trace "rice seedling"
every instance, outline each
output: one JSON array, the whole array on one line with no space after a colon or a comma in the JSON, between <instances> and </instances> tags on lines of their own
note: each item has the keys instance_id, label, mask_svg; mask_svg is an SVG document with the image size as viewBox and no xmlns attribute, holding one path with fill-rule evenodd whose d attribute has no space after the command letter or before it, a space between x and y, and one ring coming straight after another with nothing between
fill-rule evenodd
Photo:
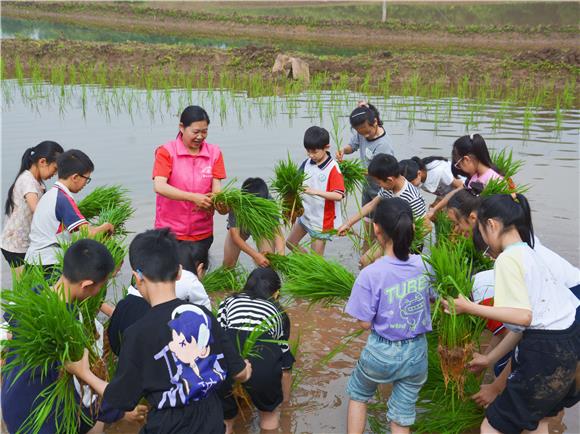
<instances>
[{"instance_id":1,"label":"rice seedling","mask_svg":"<svg viewBox=\"0 0 580 434\"><path fill-rule=\"evenodd\" d=\"M304 191L304 184L306 180L306 176L292 160L288 154L287 160L279 161L274 168L274 177L270 183L273 190L278 196L281 202L282 214L285 220L293 225L297 218L303 214L304 210L300 196Z\"/></svg>"},{"instance_id":2,"label":"rice seedling","mask_svg":"<svg viewBox=\"0 0 580 434\"><path fill-rule=\"evenodd\" d=\"M350 295L355 279L354 274L335 261L328 260L314 253L294 252L287 256L286 271L286 278L281 289L281 293L290 297L304 299L312 303L321 303L325 305L332 305L345 302ZM317 278L313 280L313 272L316 272Z\"/></svg>"},{"instance_id":3,"label":"rice seedling","mask_svg":"<svg viewBox=\"0 0 580 434\"><path fill-rule=\"evenodd\" d=\"M227 291L238 292L243 289L248 275L247 271L239 265L233 268L219 267L206 274L201 281L207 293L217 292L218 291Z\"/></svg>"},{"instance_id":4,"label":"rice seedling","mask_svg":"<svg viewBox=\"0 0 580 434\"><path fill-rule=\"evenodd\" d=\"M350 194L363 189L367 183L367 170L359 159L346 160L346 159L338 163L341 172L344 180L346 194Z\"/></svg>"},{"instance_id":5,"label":"rice seedling","mask_svg":"<svg viewBox=\"0 0 580 434\"><path fill-rule=\"evenodd\" d=\"M279 232L279 227L281 219L281 212L277 203L271 200L259 197L253 194L245 192L239 189L231 187L231 183L224 187L222 191L213 195L212 199L214 204L224 206L233 212L240 227L243 231L251 235L256 241L263 240L273 240Z\"/></svg>"},{"instance_id":6,"label":"rice seedling","mask_svg":"<svg viewBox=\"0 0 580 434\"><path fill-rule=\"evenodd\" d=\"M427 225L424 217L418 217L414 219L414 236L413 241L411 247L411 252L420 254L423 246L425 244L426 238L430 235L431 231Z\"/></svg>"},{"instance_id":7,"label":"rice seedling","mask_svg":"<svg viewBox=\"0 0 580 434\"><path fill-rule=\"evenodd\" d=\"M459 434L478 427L482 422L484 415L484 409L476 404L470 397L479 391L481 378L467 371L462 398L459 394L457 388L452 385L447 388L439 359L438 342L438 329L435 330L427 335L428 345L428 378L426 384L422 387L417 404L418 413L416 422L412 430L421 433L432 433L441 432Z\"/></svg>"},{"instance_id":8,"label":"rice seedling","mask_svg":"<svg viewBox=\"0 0 580 434\"><path fill-rule=\"evenodd\" d=\"M135 209L128 203L121 203L117 205L110 204L100 212L95 224L100 225L107 222L112 224L114 226L116 235L124 234L126 233L125 226L126 222L133 216Z\"/></svg>"},{"instance_id":9,"label":"rice seedling","mask_svg":"<svg viewBox=\"0 0 580 434\"><path fill-rule=\"evenodd\" d=\"M498 178L496 179L491 179L486 185L481 193L481 196L486 197L491 196L497 194L508 194L517 193L522 194L529 190L529 185L520 185L516 186L510 178Z\"/></svg>"},{"instance_id":10,"label":"rice seedling","mask_svg":"<svg viewBox=\"0 0 580 434\"><path fill-rule=\"evenodd\" d=\"M439 239L437 244L431 247L430 256L424 256L424 261L431 266L430 276L434 287L439 296L434 308L433 318L437 325L439 332L439 338L438 349L440 358L441 368L446 386L451 382L457 389L461 397L465 380L464 368L475 348L475 344L484 328L485 323L482 319L468 315L458 315L454 314L453 300L460 296L471 298L473 283L472 279L473 263L469 253L469 240L460 237L454 241ZM451 314L441 314L442 310L440 306L440 299L445 299L450 303Z\"/></svg>"},{"instance_id":11,"label":"rice seedling","mask_svg":"<svg viewBox=\"0 0 580 434\"><path fill-rule=\"evenodd\" d=\"M524 160L514 159L512 149L504 148L499 151L491 151L491 157L492 161L502 174L506 178L513 178L521 169L524 165Z\"/></svg>"},{"instance_id":12,"label":"rice seedling","mask_svg":"<svg viewBox=\"0 0 580 434\"><path fill-rule=\"evenodd\" d=\"M10 320L4 328L12 335L12 339L2 342L4 355L8 361L2 369L6 375L18 367L19 372L15 374L14 381L27 371L46 379L49 370L56 369L60 371L59 379L48 386L35 401L34 408L18 431L38 433L49 414L54 411L58 433L77 432L77 424L81 417L86 418L76 400L72 378L62 367L66 362L79 360L82 356L85 348L91 348L92 342L78 318L80 314L79 303L71 301L67 302L68 295L62 287L51 289L44 280L41 269L37 267L29 267L12 291L4 291L0 305Z\"/></svg>"},{"instance_id":13,"label":"rice seedling","mask_svg":"<svg viewBox=\"0 0 580 434\"><path fill-rule=\"evenodd\" d=\"M119 185L114 185L110 186L101 186L96 188L78 203L78 208L85 218L91 219L97 216L107 209L131 204L130 198L128 196L128 190Z\"/></svg>"},{"instance_id":14,"label":"rice seedling","mask_svg":"<svg viewBox=\"0 0 580 434\"><path fill-rule=\"evenodd\" d=\"M453 223L445 210L442 210L437 212L434 223L435 228L435 232L437 241L450 239L452 237L453 229Z\"/></svg>"}]
</instances>

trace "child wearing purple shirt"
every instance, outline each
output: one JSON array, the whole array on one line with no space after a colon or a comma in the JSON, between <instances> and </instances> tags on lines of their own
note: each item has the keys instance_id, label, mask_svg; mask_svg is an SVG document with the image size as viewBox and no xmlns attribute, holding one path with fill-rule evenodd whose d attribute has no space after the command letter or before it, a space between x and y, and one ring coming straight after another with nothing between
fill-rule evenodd
<instances>
[{"instance_id":1,"label":"child wearing purple shirt","mask_svg":"<svg viewBox=\"0 0 580 434\"><path fill-rule=\"evenodd\" d=\"M407 433L415 420L415 406L419 392L427 378L427 345L425 333L431 331L430 306L431 290L423 261L419 255L409 255L414 233L413 217L410 205L399 197L381 201L376 208L373 225L375 234L385 252L385 256L361 271L355 283L345 311L355 318L364 329L371 329L371 333L347 385L347 392L350 397L348 409L348 433L363 433L366 422L367 403L374 395L378 384L393 383L393 389L388 404L387 416L390 421L392 433Z\"/></svg>"}]
</instances>

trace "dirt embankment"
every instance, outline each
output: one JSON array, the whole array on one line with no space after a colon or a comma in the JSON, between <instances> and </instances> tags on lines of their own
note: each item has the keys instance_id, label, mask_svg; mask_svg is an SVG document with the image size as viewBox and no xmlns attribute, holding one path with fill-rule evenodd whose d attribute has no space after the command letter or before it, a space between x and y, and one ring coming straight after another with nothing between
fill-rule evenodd
<instances>
[{"instance_id":1,"label":"dirt embankment","mask_svg":"<svg viewBox=\"0 0 580 434\"><path fill-rule=\"evenodd\" d=\"M507 52L550 49L565 50L575 49L578 45L578 34L569 32L530 32L506 31L496 32L446 31L442 29L423 29L419 26L391 28L374 27L370 28L358 22L322 20L312 22L288 19L293 24L285 24L284 19L272 17L253 18L241 15L230 17L208 14L196 14L175 4L174 9L152 2L146 7L124 3L92 2L73 3L3 2L2 12L4 16L31 20L38 19L61 23L159 35L244 38L274 44L278 42L315 43L320 45L348 47L362 49L412 50L453 53L494 52Z\"/></svg>"}]
</instances>

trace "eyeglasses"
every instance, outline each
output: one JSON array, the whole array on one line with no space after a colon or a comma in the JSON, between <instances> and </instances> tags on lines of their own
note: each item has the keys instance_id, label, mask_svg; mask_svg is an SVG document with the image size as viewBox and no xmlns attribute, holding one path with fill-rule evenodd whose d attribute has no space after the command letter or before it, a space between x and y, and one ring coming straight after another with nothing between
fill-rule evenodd
<instances>
[{"instance_id":1,"label":"eyeglasses","mask_svg":"<svg viewBox=\"0 0 580 434\"><path fill-rule=\"evenodd\" d=\"M85 175L78 174L78 175L86 180L86 184L89 184L91 182L92 178L91 177L83 176Z\"/></svg>"},{"instance_id":2,"label":"eyeglasses","mask_svg":"<svg viewBox=\"0 0 580 434\"><path fill-rule=\"evenodd\" d=\"M456 169L460 169L460 164L465 157L466 156L462 157L454 164L454 166Z\"/></svg>"}]
</instances>

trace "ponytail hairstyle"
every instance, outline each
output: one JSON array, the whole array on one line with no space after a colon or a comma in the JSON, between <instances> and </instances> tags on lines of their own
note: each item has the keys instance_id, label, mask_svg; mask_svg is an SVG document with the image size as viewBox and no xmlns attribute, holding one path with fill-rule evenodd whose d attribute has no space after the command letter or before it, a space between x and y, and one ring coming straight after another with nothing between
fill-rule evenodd
<instances>
[{"instance_id":1,"label":"ponytail hairstyle","mask_svg":"<svg viewBox=\"0 0 580 434\"><path fill-rule=\"evenodd\" d=\"M352 111L349 117L350 124L353 129L360 126L366 122L370 125L374 124L375 120L377 121L377 125L382 127L383 123L382 123L378 109L370 103L358 107Z\"/></svg>"},{"instance_id":2,"label":"ponytail hairstyle","mask_svg":"<svg viewBox=\"0 0 580 434\"><path fill-rule=\"evenodd\" d=\"M10 215L14 208L13 193L16 181L23 172L30 169L34 165L38 163L40 159L45 159L48 164L55 162L59 154L64 152L63 148L57 143L53 141L43 141L37 145L26 150L22 156L21 165L17 175L14 181L8 190L7 199L5 203L5 214Z\"/></svg>"},{"instance_id":3,"label":"ponytail hairstyle","mask_svg":"<svg viewBox=\"0 0 580 434\"><path fill-rule=\"evenodd\" d=\"M487 197L483 200L478 212L478 221L483 227L488 219L495 219L502 222L505 231L513 227L517 230L522 240L532 248L534 247L534 236L532 223L530 206L526 198L521 194L512 193L514 194L500 194Z\"/></svg>"},{"instance_id":4,"label":"ponytail hairstyle","mask_svg":"<svg viewBox=\"0 0 580 434\"><path fill-rule=\"evenodd\" d=\"M406 262L409 258L411 247L415 232L412 211L410 206L407 202L400 198L390 198L388 199L382 199L379 203L374 213L374 223L378 225L386 237L392 241L394 253L397 258Z\"/></svg>"},{"instance_id":5,"label":"ponytail hairstyle","mask_svg":"<svg viewBox=\"0 0 580 434\"><path fill-rule=\"evenodd\" d=\"M421 161L423 165L422 169L423 170L427 169L426 168L427 165L435 161L447 161L449 160L445 158L440 156L431 156L420 159L416 157L411 158L417 161L417 162ZM425 168L426 169L423 169L424 166Z\"/></svg>"},{"instance_id":6,"label":"ponytail hairstyle","mask_svg":"<svg viewBox=\"0 0 580 434\"><path fill-rule=\"evenodd\" d=\"M427 163L424 162L424 159L422 159L416 156L413 156L410 160L414 161L417 165L419 168L419 170L425 171L427 170L426 165Z\"/></svg>"},{"instance_id":7,"label":"ponytail hairstyle","mask_svg":"<svg viewBox=\"0 0 580 434\"><path fill-rule=\"evenodd\" d=\"M415 160L411 159L407 159L399 161L400 175L404 176L407 180L407 181L411 182L417 178L419 174L420 167Z\"/></svg>"},{"instance_id":8,"label":"ponytail hairstyle","mask_svg":"<svg viewBox=\"0 0 580 434\"><path fill-rule=\"evenodd\" d=\"M185 108L181 114L180 118L180 122L184 127L188 127L194 122L202 121L206 121L209 126L210 120L208 115L206 111L201 106L192 105Z\"/></svg>"},{"instance_id":9,"label":"ponytail hairstyle","mask_svg":"<svg viewBox=\"0 0 580 434\"><path fill-rule=\"evenodd\" d=\"M459 138L455 141L453 145L452 158L454 165L462 158L468 155L474 156L481 163L502 175L503 175L492 161L486 142L480 134L474 134L470 135L466 135Z\"/></svg>"},{"instance_id":10,"label":"ponytail hairstyle","mask_svg":"<svg viewBox=\"0 0 580 434\"><path fill-rule=\"evenodd\" d=\"M477 211L481 204L482 200L480 196L481 191L477 189L461 189L454 194L449 200L447 207L449 209L453 209L459 217L466 219L472 212Z\"/></svg>"},{"instance_id":11,"label":"ponytail hairstyle","mask_svg":"<svg viewBox=\"0 0 580 434\"><path fill-rule=\"evenodd\" d=\"M278 274L270 267L266 267L262 268L260 267L253 270L250 274L244 287L241 292L247 295L252 299L261 299L271 301L273 301L273 294L281 288L281 280Z\"/></svg>"},{"instance_id":12,"label":"ponytail hairstyle","mask_svg":"<svg viewBox=\"0 0 580 434\"><path fill-rule=\"evenodd\" d=\"M376 178L382 181L386 181L390 177L398 177L400 174L400 169L399 164L397 160L394 156L388 154L380 153L376 154L370 162L368 168L368 175L372 177Z\"/></svg>"}]
</instances>

